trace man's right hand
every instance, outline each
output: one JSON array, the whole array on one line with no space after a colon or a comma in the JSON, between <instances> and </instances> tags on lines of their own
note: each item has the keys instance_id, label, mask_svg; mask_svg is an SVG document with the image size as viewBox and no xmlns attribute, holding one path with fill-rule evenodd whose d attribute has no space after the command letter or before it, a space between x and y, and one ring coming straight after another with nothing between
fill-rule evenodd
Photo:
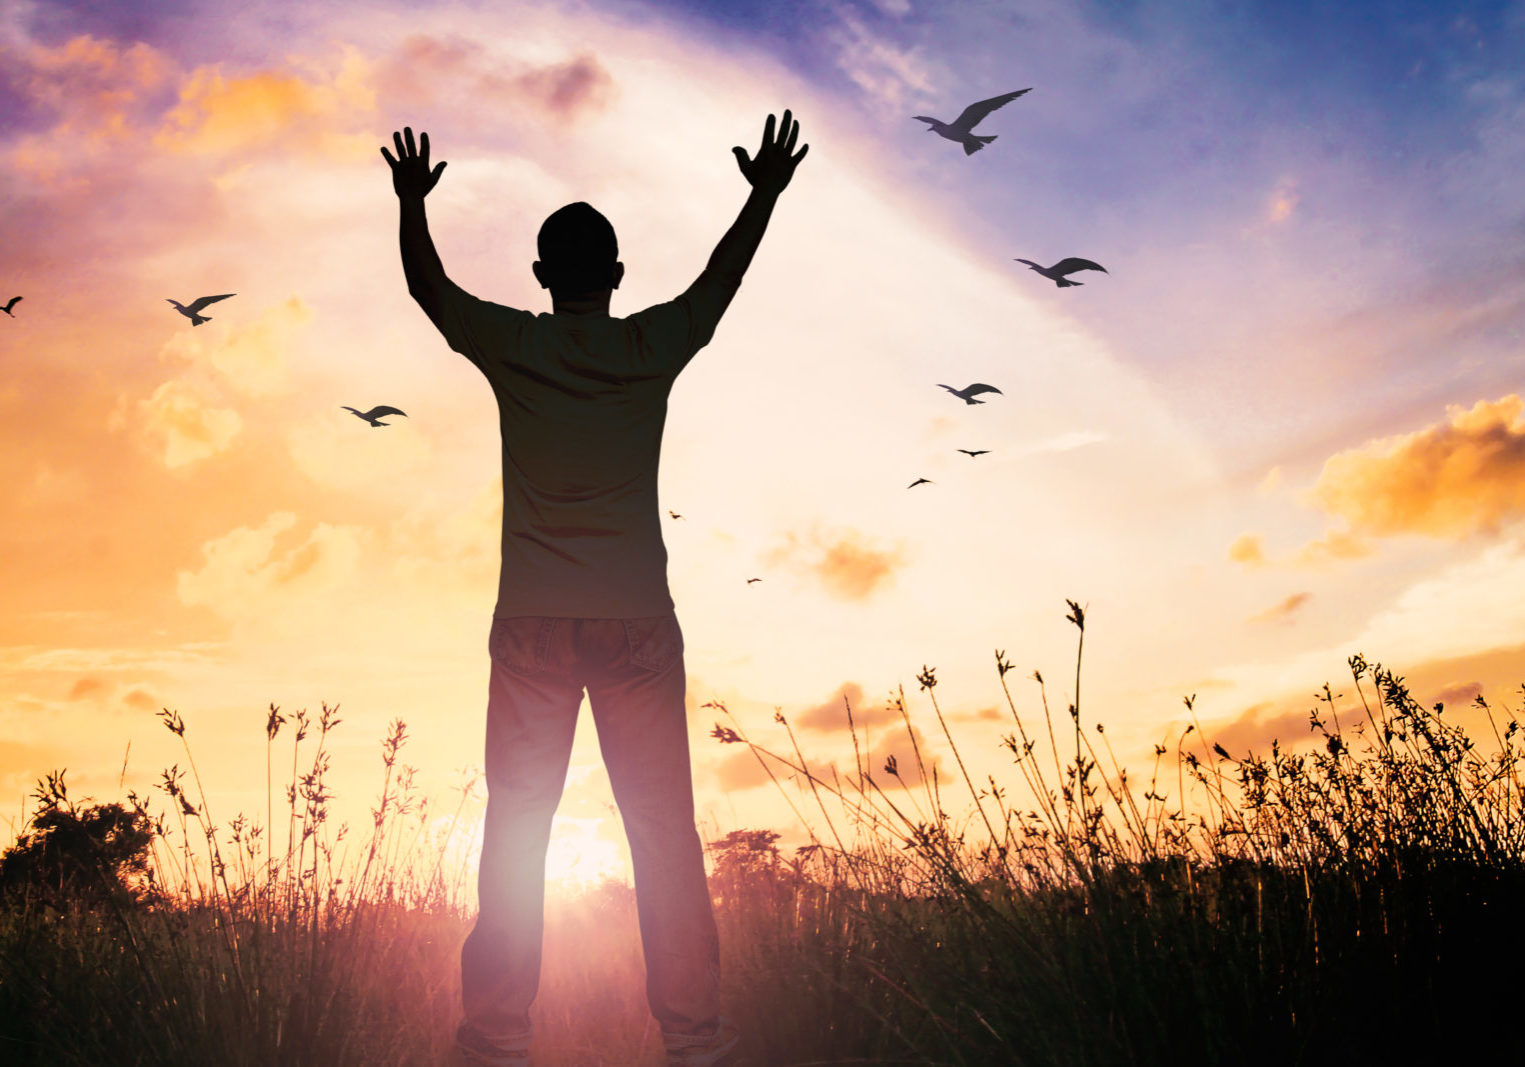
<instances>
[{"instance_id":1,"label":"man's right hand","mask_svg":"<svg viewBox=\"0 0 1525 1067\"><path fill-rule=\"evenodd\" d=\"M427 133L421 131L416 149L411 127L405 127L402 133L394 132L394 142L397 153L396 158L383 146L380 151L392 169L394 191L400 199L415 198L421 200L430 192L438 181L446 163L442 161L431 171L429 165L429 141Z\"/></svg>"},{"instance_id":2,"label":"man's right hand","mask_svg":"<svg viewBox=\"0 0 1525 1067\"><path fill-rule=\"evenodd\" d=\"M741 171L755 190L777 196L788 184L797 165L808 153L808 144L802 147L797 155L792 154L799 130L799 122L792 120L790 111L786 109L775 138L775 118L771 113L766 120L761 147L754 159L740 146L732 148Z\"/></svg>"}]
</instances>

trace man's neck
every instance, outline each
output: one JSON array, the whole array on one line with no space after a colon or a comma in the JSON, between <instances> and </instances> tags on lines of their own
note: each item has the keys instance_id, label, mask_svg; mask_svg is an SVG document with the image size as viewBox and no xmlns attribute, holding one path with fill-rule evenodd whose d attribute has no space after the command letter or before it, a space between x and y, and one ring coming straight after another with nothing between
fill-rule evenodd
<instances>
[{"instance_id":1,"label":"man's neck","mask_svg":"<svg viewBox=\"0 0 1525 1067\"><path fill-rule=\"evenodd\" d=\"M608 315L612 296L612 289L599 292L564 298L558 298L553 295L553 310L554 314L577 315Z\"/></svg>"}]
</instances>

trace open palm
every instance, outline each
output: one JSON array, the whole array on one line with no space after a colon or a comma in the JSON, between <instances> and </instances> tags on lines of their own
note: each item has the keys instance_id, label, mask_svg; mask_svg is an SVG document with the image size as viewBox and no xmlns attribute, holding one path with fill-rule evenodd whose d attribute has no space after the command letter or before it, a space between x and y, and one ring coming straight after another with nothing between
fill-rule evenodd
<instances>
[{"instance_id":1,"label":"open palm","mask_svg":"<svg viewBox=\"0 0 1525 1067\"><path fill-rule=\"evenodd\" d=\"M775 116L771 114L767 117L761 146L754 158L739 146L732 149L741 171L754 189L776 195L788 185L795 168L808 152L809 144L802 146L797 154L792 154L800 130L798 122L792 119L791 111L786 109L775 136Z\"/></svg>"},{"instance_id":2,"label":"open palm","mask_svg":"<svg viewBox=\"0 0 1525 1067\"><path fill-rule=\"evenodd\" d=\"M429 165L429 140L427 132L421 132L416 148L412 129L406 126L401 134L394 131L394 143L397 153L395 158L384 145L379 149L392 169L394 190L400 198L423 198L429 193L438 181L446 163L442 161L431 171Z\"/></svg>"}]
</instances>

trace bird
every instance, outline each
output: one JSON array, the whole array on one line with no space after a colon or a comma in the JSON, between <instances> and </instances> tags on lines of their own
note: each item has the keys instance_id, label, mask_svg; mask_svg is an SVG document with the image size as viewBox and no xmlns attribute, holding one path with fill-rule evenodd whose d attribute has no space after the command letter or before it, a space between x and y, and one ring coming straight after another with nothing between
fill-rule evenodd
<instances>
[{"instance_id":1,"label":"bird","mask_svg":"<svg viewBox=\"0 0 1525 1067\"><path fill-rule=\"evenodd\" d=\"M1030 260L1017 258L1013 261L1024 263L1039 274L1054 281L1060 287L1078 286L1085 283L1069 280L1066 275L1082 270L1094 270L1108 273L1105 268L1091 260L1075 257L1068 257L1049 267L1044 267Z\"/></svg>"},{"instance_id":2,"label":"bird","mask_svg":"<svg viewBox=\"0 0 1525 1067\"><path fill-rule=\"evenodd\" d=\"M343 406L343 410L347 410L376 427L389 426L390 424L378 421L383 417L395 414L407 417L406 413L394 407L385 405L374 407L367 412L362 412L352 407Z\"/></svg>"},{"instance_id":3,"label":"bird","mask_svg":"<svg viewBox=\"0 0 1525 1067\"><path fill-rule=\"evenodd\" d=\"M969 105L951 124L929 116L913 116L917 120L928 123L928 130L948 139L962 144L966 155L972 154L996 139L995 135L976 135L971 130L976 125L992 112L1031 90L1030 88L1008 93Z\"/></svg>"},{"instance_id":4,"label":"bird","mask_svg":"<svg viewBox=\"0 0 1525 1067\"><path fill-rule=\"evenodd\" d=\"M980 393L991 392L998 394L1002 391L993 386L982 383L973 383L961 390L957 390L945 384L938 383L939 387L943 388L963 400L968 404L981 404L985 402L974 398Z\"/></svg>"},{"instance_id":5,"label":"bird","mask_svg":"<svg viewBox=\"0 0 1525 1067\"><path fill-rule=\"evenodd\" d=\"M12 311L13 307L23 298L18 296L12 298L4 305L0 307L8 316L14 317Z\"/></svg>"},{"instance_id":6,"label":"bird","mask_svg":"<svg viewBox=\"0 0 1525 1067\"><path fill-rule=\"evenodd\" d=\"M684 516L673 511L669 509L668 514L675 520L679 520L684 518Z\"/></svg>"},{"instance_id":7,"label":"bird","mask_svg":"<svg viewBox=\"0 0 1525 1067\"><path fill-rule=\"evenodd\" d=\"M933 484L931 480L924 478L919 478L908 486L906 487L909 489L921 484Z\"/></svg>"},{"instance_id":8,"label":"bird","mask_svg":"<svg viewBox=\"0 0 1525 1067\"><path fill-rule=\"evenodd\" d=\"M746 584L750 584L757 583L763 580L760 578L748 578Z\"/></svg>"},{"instance_id":9,"label":"bird","mask_svg":"<svg viewBox=\"0 0 1525 1067\"><path fill-rule=\"evenodd\" d=\"M958 449L956 450L973 458L986 453L990 450L972 450Z\"/></svg>"},{"instance_id":10,"label":"bird","mask_svg":"<svg viewBox=\"0 0 1525 1067\"><path fill-rule=\"evenodd\" d=\"M212 303L232 297L237 294L231 293L211 296L202 296L187 306L173 299L167 299L180 313L190 318L193 326L199 325L204 322L210 321L210 317L200 315L199 312Z\"/></svg>"}]
</instances>

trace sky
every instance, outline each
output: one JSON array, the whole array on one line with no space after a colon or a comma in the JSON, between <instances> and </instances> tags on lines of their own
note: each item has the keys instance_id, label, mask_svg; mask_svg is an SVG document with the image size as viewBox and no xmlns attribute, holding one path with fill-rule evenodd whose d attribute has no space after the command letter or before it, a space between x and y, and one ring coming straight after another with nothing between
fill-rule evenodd
<instances>
[{"instance_id":1,"label":"sky","mask_svg":"<svg viewBox=\"0 0 1525 1067\"><path fill-rule=\"evenodd\" d=\"M16 830L36 779L64 767L75 795L151 794L163 769L188 757L155 713L177 710L217 819L263 811L266 713L340 705L330 744L338 810L359 825L381 785L380 741L395 718L409 726L402 757L441 812L480 761L502 493L495 400L480 373L448 348L407 294L396 249L396 202L379 148L403 125L426 131L447 169L428 201L432 232L451 278L484 300L549 311L529 268L540 221L564 202L589 200L614 222L627 272L611 310L626 315L685 289L746 198L730 147L756 148L766 114L792 108L810 148L723 323L673 388L659 482L671 584L685 638L696 798L705 835L769 826L804 841L786 802L751 755L709 737L723 705L757 743L785 752L784 716L814 768L853 768L844 704L867 729L871 766L910 747L889 698L903 687L917 739L952 767L918 672L935 668L939 705L974 776L1017 777L999 740L1014 728L992 653L1005 652L1016 712L1041 716L1036 669L1057 708L1075 698L1069 598L1087 608L1082 711L1136 769L1191 720L1235 751L1306 742L1312 696L1327 680L1351 707L1350 655L1381 662L1460 716L1477 692L1506 705L1525 679L1525 347L1525 4L798 1L793 3L28 2L0 0L0 301L22 295L0 331L0 804ZM623 871L619 829L588 716L581 719L551 870L574 879ZM975 99L1031 88L979 126L997 140L969 156L912 117L952 118ZM1075 255L1104 264L1063 290L1014 261ZM165 302L233 292L196 328ZM378 403L409 413L374 430L341 409ZM970 406L937 387L974 382L1002 390Z\"/></svg>"}]
</instances>

